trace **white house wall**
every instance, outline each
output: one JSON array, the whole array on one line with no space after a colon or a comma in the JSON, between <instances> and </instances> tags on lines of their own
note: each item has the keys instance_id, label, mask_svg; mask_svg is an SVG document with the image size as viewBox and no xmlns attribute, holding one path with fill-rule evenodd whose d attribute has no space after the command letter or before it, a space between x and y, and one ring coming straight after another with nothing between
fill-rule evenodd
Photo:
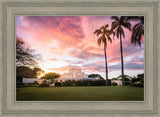
<instances>
[{"instance_id":1,"label":"white house wall","mask_svg":"<svg viewBox=\"0 0 160 117\"><path fill-rule=\"evenodd\" d=\"M23 78L22 83L35 83L33 82L38 81L38 79L36 78Z\"/></svg>"}]
</instances>

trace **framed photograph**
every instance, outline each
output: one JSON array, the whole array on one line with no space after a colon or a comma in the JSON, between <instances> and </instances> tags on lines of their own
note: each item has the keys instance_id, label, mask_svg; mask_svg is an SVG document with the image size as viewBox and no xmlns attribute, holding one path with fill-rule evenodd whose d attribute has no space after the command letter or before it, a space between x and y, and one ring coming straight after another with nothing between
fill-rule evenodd
<instances>
[{"instance_id":1,"label":"framed photograph","mask_svg":"<svg viewBox=\"0 0 160 117\"><path fill-rule=\"evenodd\" d=\"M16 101L144 101L144 29L145 25L144 22L144 16L16 16Z\"/></svg>"},{"instance_id":2,"label":"framed photograph","mask_svg":"<svg viewBox=\"0 0 160 117\"><path fill-rule=\"evenodd\" d=\"M70 1L60 0L49 1L44 2L39 0L15 0L11 1L7 0L0 0L1 15L0 13L1 25L0 33L1 35L0 41L1 47L1 80L0 84L1 88L1 107L1 116L45 116L108 116L121 117L125 116L142 117L159 117L159 92L160 85L159 80L159 15L160 0L150 1L146 0L128 1L114 1L103 0L97 1L93 0L87 1L82 0L76 1L68 0Z\"/></svg>"}]
</instances>

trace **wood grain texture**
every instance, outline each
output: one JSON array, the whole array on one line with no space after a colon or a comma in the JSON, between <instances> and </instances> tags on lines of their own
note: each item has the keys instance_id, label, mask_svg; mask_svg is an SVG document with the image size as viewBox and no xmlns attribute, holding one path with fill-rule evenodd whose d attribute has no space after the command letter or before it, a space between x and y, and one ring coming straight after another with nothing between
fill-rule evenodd
<instances>
[{"instance_id":1,"label":"wood grain texture","mask_svg":"<svg viewBox=\"0 0 160 117\"><path fill-rule=\"evenodd\" d=\"M159 12L160 4L159 0L99 0L47 0L45 2L41 0L0 0L0 19L1 23L0 34L0 62L0 95L1 93L0 100L0 112L2 117L9 116L9 117L26 116L38 116L36 117L43 116L45 117L50 116L58 116L62 117L67 116L83 116L95 116L122 117L126 116L139 117L159 117L160 115L158 111L159 110L160 102L159 90L160 86L160 79L159 75L160 69L160 57L159 53L160 47L159 35L160 33L159 29L160 11ZM15 63L15 26L15 15L39 15L43 16L50 15L56 16L79 15L142 15L145 17L145 57L145 100L140 102L132 101L129 102L125 101L93 101L89 102L85 101L81 102L77 101L65 102L67 101L29 102L15 102L15 78L16 74Z\"/></svg>"}]
</instances>

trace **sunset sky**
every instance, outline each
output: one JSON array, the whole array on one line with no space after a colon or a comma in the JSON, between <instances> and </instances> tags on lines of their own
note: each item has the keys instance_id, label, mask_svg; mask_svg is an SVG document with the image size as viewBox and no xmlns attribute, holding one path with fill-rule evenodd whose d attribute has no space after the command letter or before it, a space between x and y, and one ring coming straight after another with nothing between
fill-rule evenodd
<instances>
[{"instance_id":1,"label":"sunset sky","mask_svg":"<svg viewBox=\"0 0 160 117\"><path fill-rule=\"evenodd\" d=\"M87 74L96 73L101 74L105 79L105 73L104 54L103 45L98 46L97 41L97 36L92 33L103 25L108 24L110 29L112 21L109 16L16 16L16 35L21 38L31 46L31 49L34 49L36 53L41 55L43 59L43 62L39 62L39 67L47 72L55 72L62 73L67 72L69 68L81 68L83 72ZM140 73L144 73L144 46L143 41L141 47L132 45L130 42L131 38L131 31L124 29L125 33L125 37L123 40L124 69L124 74L132 76L136 76ZM120 45L119 40L115 37L112 44L108 42L107 52L108 60L109 78L113 78L119 76L121 73ZM132 27L137 22L131 22Z\"/></svg>"}]
</instances>

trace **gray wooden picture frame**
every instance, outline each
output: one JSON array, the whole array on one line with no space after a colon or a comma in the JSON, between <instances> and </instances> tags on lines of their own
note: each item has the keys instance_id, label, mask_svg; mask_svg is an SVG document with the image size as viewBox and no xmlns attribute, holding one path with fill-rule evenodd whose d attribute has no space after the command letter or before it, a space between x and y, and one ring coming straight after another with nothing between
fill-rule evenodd
<instances>
[{"instance_id":1,"label":"gray wooden picture frame","mask_svg":"<svg viewBox=\"0 0 160 117\"><path fill-rule=\"evenodd\" d=\"M58 116L62 117L67 116L93 116L122 117L126 116L139 117L160 117L160 95L159 97L160 89L160 79L159 75L160 71L160 47L160 41L159 37L160 31L159 29L160 27L159 23L160 19L160 0L45 0L47 1L39 0L0 0L0 61L0 117L9 117L26 116L24 117L38 116L36 117L43 116L45 117L50 116ZM18 15L53 15L57 16L72 15L123 15L140 15L145 17L145 50L144 54L145 62L145 74L144 101L83 101L47 101L37 102L33 101L25 102L17 102L15 99L15 90L16 92L15 79L16 75L15 68L15 54L16 56L15 47L15 17Z\"/></svg>"}]
</instances>

